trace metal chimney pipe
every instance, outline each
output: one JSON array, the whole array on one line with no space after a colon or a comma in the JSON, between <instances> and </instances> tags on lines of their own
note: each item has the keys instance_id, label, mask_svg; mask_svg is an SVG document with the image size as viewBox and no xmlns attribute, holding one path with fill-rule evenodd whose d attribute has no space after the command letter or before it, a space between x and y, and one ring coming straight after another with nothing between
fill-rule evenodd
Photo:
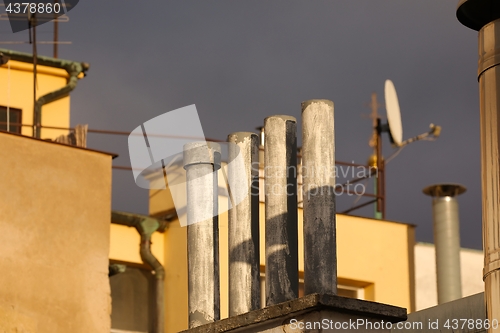
<instances>
[{"instance_id":1,"label":"metal chimney pipe","mask_svg":"<svg viewBox=\"0 0 500 333\"><path fill-rule=\"evenodd\" d=\"M189 328L200 326L220 319L220 295L219 272L218 215L218 182L217 171L221 165L221 150L220 145L210 142L192 142L184 145L184 167L186 171L187 187L187 218L188 264L188 294Z\"/></svg>"},{"instance_id":2,"label":"metal chimney pipe","mask_svg":"<svg viewBox=\"0 0 500 333\"><path fill-rule=\"evenodd\" d=\"M247 132L237 132L228 135L229 149L229 161L233 161L241 153L244 168L242 170L237 163L228 163L228 174L229 182L238 193L247 193L246 197L235 206L229 209L228 216L229 250L229 317L249 312L260 308L260 260L259 235L259 138L256 134ZM247 188L235 189L234 186L247 186ZM239 181L244 177L246 182Z\"/></svg>"},{"instance_id":3,"label":"metal chimney pipe","mask_svg":"<svg viewBox=\"0 0 500 333\"><path fill-rule=\"evenodd\" d=\"M429 186L423 189L423 193L433 197L433 223L436 263L438 304L449 302L458 299L462 297L462 291L460 261L460 232L458 203L455 197L460 194L466 191L464 186L456 184L438 184Z\"/></svg>"},{"instance_id":4,"label":"metal chimney pipe","mask_svg":"<svg viewBox=\"0 0 500 333\"><path fill-rule=\"evenodd\" d=\"M302 159L304 234L304 290L306 295L314 293L337 295L336 224L335 189L334 111L333 102L328 100L309 100L302 103L303 140Z\"/></svg>"},{"instance_id":5,"label":"metal chimney pipe","mask_svg":"<svg viewBox=\"0 0 500 333\"><path fill-rule=\"evenodd\" d=\"M500 311L500 241L500 181L500 162L499 158L500 140L500 73L498 65L500 64L500 5L498 1L492 0L460 0L457 11L457 17L460 22L471 29L479 31L479 55L478 70L480 109L481 150L482 205L483 225L483 238L484 260L483 279L485 283L485 300L488 320L498 319ZM498 331L491 328L487 332Z\"/></svg>"},{"instance_id":6,"label":"metal chimney pipe","mask_svg":"<svg viewBox=\"0 0 500 333\"><path fill-rule=\"evenodd\" d=\"M297 153L296 130L296 118L289 116L278 115L266 118L264 122L266 137L264 158L265 162L264 170L265 184L265 211L266 225L265 229L266 299L266 306L272 305L294 299L298 297L298 219L297 196Z\"/></svg>"},{"instance_id":7,"label":"metal chimney pipe","mask_svg":"<svg viewBox=\"0 0 500 333\"><path fill-rule=\"evenodd\" d=\"M487 316L490 320L497 319L500 312L500 218L500 184L499 180L500 174L500 161L499 156L500 138L500 74L498 64L500 64L500 20L496 20L484 26L479 32L479 64L480 114L481 144L481 169L483 204L482 208L483 216L483 246L485 258L484 262L483 277L485 284L485 296Z\"/></svg>"}]
</instances>

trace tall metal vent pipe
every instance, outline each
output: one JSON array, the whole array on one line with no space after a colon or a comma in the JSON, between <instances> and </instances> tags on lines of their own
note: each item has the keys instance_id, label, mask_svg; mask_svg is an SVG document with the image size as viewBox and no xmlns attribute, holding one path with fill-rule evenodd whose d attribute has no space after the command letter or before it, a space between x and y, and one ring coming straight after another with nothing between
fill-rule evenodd
<instances>
[{"instance_id":1,"label":"tall metal vent pipe","mask_svg":"<svg viewBox=\"0 0 500 333\"><path fill-rule=\"evenodd\" d=\"M500 311L500 182L500 162L499 158L500 140L500 66L500 2L496 0L460 0L457 11L457 17L460 22L471 29L479 31L479 51L478 74L480 98L481 161L482 196L483 234L484 263L483 278L485 285L485 300L488 320L498 319ZM487 332L498 331L491 328Z\"/></svg>"},{"instance_id":2,"label":"tall metal vent pipe","mask_svg":"<svg viewBox=\"0 0 500 333\"><path fill-rule=\"evenodd\" d=\"M298 298L298 221L297 198L297 158L296 121L295 117L278 115L266 118L264 124L266 137L264 158L265 162L264 172L265 182L265 217L266 221L265 230L266 302L267 306L276 304Z\"/></svg>"},{"instance_id":3,"label":"tall metal vent pipe","mask_svg":"<svg viewBox=\"0 0 500 333\"><path fill-rule=\"evenodd\" d=\"M239 203L229 209L228 214L229 254L229 313L230 317L256 310L260 308L260 260L259 237L259 168L254 165L259 163L259 139L256 134L247 132L236 132L228 135L229 149L229 161L234 161L240 154L244 162L241 167L235 163L228 163L228 176L230 184L234 184L232 190L247 195Z\"/></svg>"},{"instance_id":4,"label":"tall metal vent pipe","mask_svg":"<svg viewBox=\"0 0 500 333\"><path fill-rule=\"evenodd\" d=\"M460 237L459 214L458 204L456 196L466 191L465 186L454 184L438 184L429 186L423 189L423 193L433 197L433 223L436 263L438 304L449 302L458 299L462 297L461 288L460 249Z\"/></svg>"},{"instance_id":5,"label":"tall metal vent pipe","mask_svg":"<svg viewBox=\"0 0 500 333\"><path fill-rule=\"evenodd\" d=\"M221 149L219 144L208 142L192 142L184 145L184 166L186 170L187 188L187 223L188 259L188 294L189 328L194 328L220 319L220 302L218 220L218 182L217 171L221 166Z\"/></svg>"},{"instance_id":6,"label":"tall metal vent pipe","mask_svg":"<svg viewBox=\"0 0 500 333\"><path fill-rule=\"evenodd\" d=\"M328 100L310 100L302 103L303 136L302 162L304 231L304 290L306 295L315 293L337 295L336 227L335 204L335 179L334 120L334 109L333 102Z\"/></svg>"}]
</instances>

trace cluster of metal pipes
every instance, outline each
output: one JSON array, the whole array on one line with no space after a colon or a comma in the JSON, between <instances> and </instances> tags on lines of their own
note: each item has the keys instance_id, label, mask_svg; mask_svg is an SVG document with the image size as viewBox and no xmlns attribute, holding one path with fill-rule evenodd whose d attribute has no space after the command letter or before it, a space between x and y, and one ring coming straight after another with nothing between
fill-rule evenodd
<instances>
[{"instance_id":1,"label":"cluster of metal pipes","mask_svg":"<svg viewBox=\"0 0 500 333\"><path fill-rule=\"evenodd\" d=\"M303 174L304 250L304 282L305 294L320 293L337 294L335 199L335 178L331 176L335 166L334 149L334 103L327 100L310 100L302 103L303 170L308 170L307 174ZM299 285L298 266L297 151L297 120L292 116L277 115L265 118L264 127L266 138L264 157L265 189L265 264L266 306L276 304L297 298ZM187 185L189 320L189 327L193 328L220 319L219 263L218 242L218 171L221 167L221 146L215 143L197 142L184 145L184 165L187 175ZM240 153L244 160L244 172L236 165L227 164L229 184L236 184L234 177L246 176L247 196L229 211L228 217L229 237L229 316L235 316L260 308L259 200L259 170L251 167L259 164L259 138L255 133L237 132L229 135L229 161Z\"/></svg>"}]
</instances>

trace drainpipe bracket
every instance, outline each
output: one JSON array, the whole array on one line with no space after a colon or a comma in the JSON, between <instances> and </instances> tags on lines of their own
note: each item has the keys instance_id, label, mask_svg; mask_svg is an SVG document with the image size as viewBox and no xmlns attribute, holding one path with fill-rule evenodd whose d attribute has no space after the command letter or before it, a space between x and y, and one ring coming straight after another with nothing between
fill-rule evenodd
<instances>
[{"instance_id":1,"label":"drainpipe bracket","mask_svg":"<svg viewBox=\"0 0 500 333\"><path fill-rule=\"evenodd\" d=\"M160 223L155 219L146 218L141 220L137 226L140 232L146 234L148 238L156 231L160 228Z\"/></svg>"}]
</instances>

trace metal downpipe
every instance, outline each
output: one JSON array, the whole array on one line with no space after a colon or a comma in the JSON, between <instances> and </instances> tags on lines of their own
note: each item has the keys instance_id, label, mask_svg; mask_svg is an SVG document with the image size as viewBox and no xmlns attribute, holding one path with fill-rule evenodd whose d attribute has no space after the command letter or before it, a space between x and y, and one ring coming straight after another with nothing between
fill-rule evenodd
<instances>
[{"instance_id":1,"label":"metal downpipe","mask_svg":"<svg viewBox=\"0 0 500 333\"><path fill-rule=\"evenodd\" d=\"M164 289L165 269L155 256L151 253L151 235L156 231L163 231L166 227L166 222L162 221L146 216L120 212L112 212L112 223L124 225L131 227L135 227L141 236L140 249L140 256L144 263L148 265L154 270L155 276L155 314L154 333L164 333L165 327L165 310Z\"/></svg>"},{"instance_id":2,"label":"metal downpipe","mask_svg":"<svg viewBox=\"0 0 500 333\"><path fill-rule=\"evenodd\" d=\"M76 88L78 77L80 73L85 73L90 67L89 63L71 61L41 56L36 56L37 64L66 70L69 75L68 83L63 87L47 94L37 99L34 106L33 123L33 136L40 139L41 131L41 116L42 106L60 99L68 95L73 90ZM11 60L29 63L33 63L33 54L24 53L5 49L0 49L0 54L8 56Z\"/></svg>"},{"instance_id":3,"label":"metal downpipe","mask_svg":"<svg viewBox=\"0 0 500 333\"><path fill-rule=\"evenodd\" d=\"M65 86L59 89L42 96L36 100L34 107L34 117L33 121L34 125L34 137L39 138L41 137L41 118L42 106L63 98L68 95L71 91L75 89L77 84L78 79L78 75L83 71L82 66L78 63L73 63L71 67L71 71L68 71L69 76L68 82Z\"/></svg>"},{"instance_id":4,"label":"metal downpipe","mask_svg":"<svg viewBox=\"0 0 500 333\"><path fill-rule=\"evenodd\" d=\"M155 273L155 333L163 333L165 326L164 285L165 273L165 269L158 260L151 252L151 234L142 227L142 223L140 226L135 228L139 231L141 236L140 253L141 259L153 269Z\"/></svg>"}]
</instances>

